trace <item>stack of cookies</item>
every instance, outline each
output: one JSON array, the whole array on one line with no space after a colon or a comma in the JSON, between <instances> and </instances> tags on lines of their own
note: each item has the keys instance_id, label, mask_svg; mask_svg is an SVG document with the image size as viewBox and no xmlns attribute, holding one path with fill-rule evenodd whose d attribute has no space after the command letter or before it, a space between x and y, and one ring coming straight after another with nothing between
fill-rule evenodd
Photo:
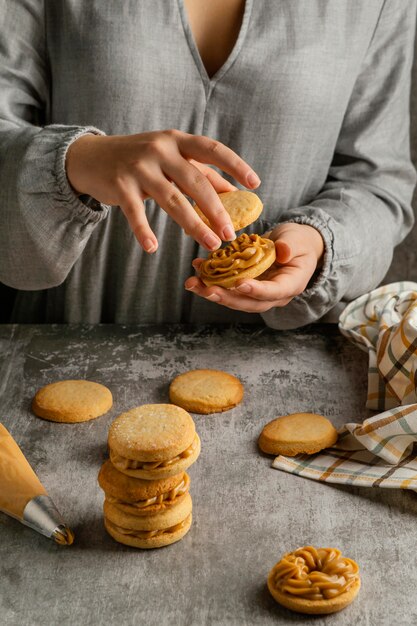
<instances>
[{"instance_id":1,"label":"stack of cookies","mask_svg":"<svg viewBox=\"0 0 417 626\"><path fill-rule=\"evenodd\" d=\"M108 439L110 458L101 468L98 479L101 487L105 493L104 518L106 530L118 542L138 548L156 548L171 544L181 539L190 529L192 521L192 503L189 491L190 479L185 471L198 458L200 451L200 442L192 417L182 408L168 404L148 404L133 409L119 416L111 425Z\"/></svg>"}]
</instances>

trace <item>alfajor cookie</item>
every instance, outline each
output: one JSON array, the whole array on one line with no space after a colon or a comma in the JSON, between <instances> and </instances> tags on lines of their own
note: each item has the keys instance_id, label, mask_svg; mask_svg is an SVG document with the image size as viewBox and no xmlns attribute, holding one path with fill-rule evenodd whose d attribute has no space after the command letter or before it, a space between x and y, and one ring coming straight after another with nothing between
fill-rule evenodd
<instances>
[{"instance_id":1,"label":"alfajor cookie","mask_svg":"<svg viewBox=\"0 0 417 626\"><path fill-rule=\"evenodd\" d=\"M113 402L112 395L109 389L98 383L85 380L66 380L49 384L39 390L32 401L32 410L36 416L52 421L70 423L82 422L94 419L107 412L112 406Z\"/></svg>"},{"instance_id":2,"label":"alfajor cookie","mask_svg":"<svg viewBox=\"0 0 417 626\"><path fill-rule=\"evenodd\" d=\"M244 391L242 383L234 376L230 374L219 370L205 369L198 369L189 371L176 377L171 383L169 390L170 399L172 403L194 413L203 414L208 414L226 411L234 407L242 401Z\"/></svg>"},{"instance_id":3,"label":"alfajor cookie","mask_svg":"<svg viewBox=\"0 0 417 626\"><path fill-rule=\"evenodd\" d=\"M287 554L273 567L268 576L267 585L271 594L276 601L290 610L307 614L330 614L340 611L352 602L358 593L361 585L358 564L351 559L343 556L339 550L334 548L316 548L312 546L305 546Z\"/></svg>"},{"instance_id":4,"label":"alfajor cookie","mask_svg":"<svg viewBox=\"0 0 417 626\"><path fill-rule=\"evenodd\" d=\"M276 249L273 241L255 234L249 235L244 233L224 247L210 253L207 259L203 260L198 269L198 274L203 283L207 286L217 285L229 289L234 287L239 280L258 277L274 263L276 258Z\"/></svg>"},{"instance_id":5,"label":"alfajor cookie","mask_svg":"<svg viewBox=\"0 0 417 626\"><path fill-rule=\"evenodd\" d=\"M184 498L172 507L151 515L133 515L125 512L116 505L105 500L103 509L105 526L110 535L117 541L130 546L144 549L157 548L168 545L180 540L190 529L192 521L192 501L188 492Z\"/></svg>"},{"instance_id":6,"label":"alfajor cookie","mask_svg":"<svg viewBox=\"0 0 417 626\"><path fill-rule=\"evenodd\" d=\"M102 465L98 477L98 481L105 494L107 502L114 505L120 510L128 514L142 516L156 513L174 507L185 498L189 490L190 480L188 474L184 472L168 478L151 481L129 476L118 471L109 460Z\"/></svg>"},{"instance_id":7,"label":"alfajor cookie","mask_svg":"<svg viewBox=\"0 0 417 626\"><path fill-rule=\"evenodd\" d=\"M329 420L323 416L317 414L307 413L296 413L285 416L279 417L270 422L263 428L258 441L259 446L262 451L268 454L292 456L303 453L308 454L313 454L327 447L331 446L337 441L338 435L337 431Z\"/></svg>"},{"instance_id":8,"label":"alfajor cookie","mask_svg":"<svg viewBox=\"0 0 417 626\"><path fill-rule=\"evenodd\" d=\"M182 408L169 404L147 404L133 409L120 415L110 426L108 440L111 461L114 467L121 472L130 476L147 480L154 480L174 476L182 472L195 462L199 455L201 446L192 417Z\"/></svg>"},{"instance_id":9,"label":"alfajor cookie","mask_svg":"<svg viewBox=\"0 0 417 626\"><path fill-rule=\"evenodd\" d=\"M243 190L237 190L218 194L219 198L230 217L235 230L239 230L253 223L259 216L264 208L261 200L255 193ZM211 225L208 219L196 204L194 207L199 216L207 225Z\"/></svg>"}]
</instances>

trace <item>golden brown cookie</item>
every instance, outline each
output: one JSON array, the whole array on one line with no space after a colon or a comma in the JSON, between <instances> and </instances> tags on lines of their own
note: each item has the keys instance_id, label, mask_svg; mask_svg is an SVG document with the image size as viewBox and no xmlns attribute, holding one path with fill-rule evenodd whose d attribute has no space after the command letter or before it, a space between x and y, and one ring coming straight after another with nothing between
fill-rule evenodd
<instances>
[{"instance_id":1,"label":"golden brown cookie","mask_svg":"<svg viewBox=\"0 0 417 626\"><path fill-rule=\"evenodd\" d=\"M280 561L273 567L268 576L267 585L271 594L278 603L291 610L307 614L330 614L341 610L353 601L359 591L361 584L358 566L356 562L342 555L340 551L334 548L316 548L312 546L306 546L284 555Z\"/></svg>"},{"instance_id":2,"label":"golden brown cookie","mask_svg":"<svg viewBox=\"0 0 417 626\"><path fill-rule=\"evenodd\" d=\"M224 247L210 253L207 259L202 261L198 269L198 274L203 283L207 286L219 285L225 288L233 288L238 280L258 277L272 265L276 258L276 249L273 241L255 234L249 235L244 233Z\"/></svg>"},{"instance_id":3,"label":"golden brown cookie","mask_svg":"<svg viewBox=\"0 0 417 626\"><path fill-rule=\"evenodd\" d=\"M109 389L98 383L85 380L65 380L46 385L37 392L32 402L32 410L37 416L50 421L70 423L82 422L94 419L106 413L112 406L113 402L112 395Z\"/></svg>"},{"instance_id":4,"label":"golden brown cookie","mask_svg":"<svg viewBox=\"0 0 417 626\"><path fill-rule=\"evenodd\" d=\"M175 542L182 538L190 529L192 520L192 503L191 496L187 493L185 498L174 507L152 515L140 516L128 514L106 500L104 504L104 509L105 526L110 535L118 542L135 547L147 549L161 547Z\"/></svg>"},{"instance_id":5,"label":"golden brown cookie","mask_svg":"<svg viewBox=\"0 0 417 626\"><path fill-rule=\"evenodd\" d=\"M169 404L148 404L133 409L119 416L110 426L108 440L110 451L110 459L116 469L130 476L147 480L153 480L173 476L182 472L190 466L197 458L200 452L200 442L192 417L182 408Z\"/></svg>"},{"instance_id":6,"label":"golden brown cookie","mask_svg":"<svg viewBox=\"0 0 417 626\"><path fill-rule=\"evenodd\" d=\"M259 438L258 443L261 450L268 454L292 456L302 453L309 454L313 454L327 447L331 446L337 441L338 435L336 430L330 421L321 415L309 413L297 413L277 418L267 424L263 429Z\"/></svg>"},{"instance_id":7,"label":"golden brown cookie","mask_svg":"<svg viewBox=\"0 0 417 626\"><path fill-rule=\"evenodd\" d=\"M239 230L253 223L258 218L262 211L263 205L260 199L255 193L243 190L237 190L228 192L220 193L219 197L228 214L230 215L231 221L235 230ZM209 221L197 205L195 205L195 209L199 216L207 225L211 225Z\"/></svg>"},{"instance_id":8,"label":"golden brown cookie","mask_svg":"<svg viewBox=\"0 0 417 626\"><path fill-rule=\"evenodd\" d=\"M207 369L198 369L189 371L176 377L171 383L169 391L170 399L172 403L192 412L200 414L207 414L220 412L229 410L241 402L243 397L244 389L239 379L232 375L223 371Z\"/></svg>"},{"instance_id":9,"label":"golden brown cookie","mask_svg":"<svg viewBox=\"0 0 417 626\"><path fill-rule=\"evenodd\" d=\"M189 490L190 480L188 474L184 472L168 478L153 480L145 480L138 478L134 478L118 471L108 459L101 467L98 478L99 485L105 493L106 499L110 504L114 504L119 510L135 515L149 515L175 506L185 497Z\"/></svg>"}]
</instances>

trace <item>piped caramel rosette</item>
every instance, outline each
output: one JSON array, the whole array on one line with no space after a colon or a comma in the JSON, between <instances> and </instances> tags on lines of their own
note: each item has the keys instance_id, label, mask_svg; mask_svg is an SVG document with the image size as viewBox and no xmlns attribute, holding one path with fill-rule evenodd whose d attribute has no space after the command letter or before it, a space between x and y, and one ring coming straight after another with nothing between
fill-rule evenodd
<instances>
[{"instance_id":1,"label":"piped caramel rosette","mask_svg":"<svg viewBox=\"0 0 417 626\"><path fill-rule=\"evenodd\" d=\"M275 245L273 241L255 234L248 235L244 233L224 247L211 253L207 259L202 262L199 268L199 277L206 286L218 285L227 288L233 288L238 280L249 278L257 278L273 264L276 258Z\"/></svg>"},{"instance_id":2,"label":"piped caramel rosette","mask_svg":"<svg viewBox=\"0 0 417 626\"><path fill-rule=\"evenodd\" d=\"M285 554L279 562L270 571L267 582L269 590L275 600L287 608L296 611L309 614L325 614L339 611L351 603L356 596L360 588L359 568L356 562L349 558L343 556L337 548L316 548L312 546L307 546Z\"/></svg>"}]
</instances>

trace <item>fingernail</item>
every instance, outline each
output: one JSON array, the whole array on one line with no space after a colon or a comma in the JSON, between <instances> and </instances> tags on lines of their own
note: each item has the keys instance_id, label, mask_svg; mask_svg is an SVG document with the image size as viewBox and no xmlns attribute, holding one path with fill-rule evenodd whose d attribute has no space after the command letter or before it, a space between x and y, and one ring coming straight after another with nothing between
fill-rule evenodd
<instances>
[{"instance_id":1,"label":"fingernail","mask_svg":"<svg viewBox=\"0 0 417 626\"><path fill-rule=\"evenodd\" d=\"M216 294L212 294L208 296L205 298L213 302L219 302L221 297Z\"/></svg>"},{"instance_id":2,"label":"fingernail","mask_svg":"<svg viewBox=\"0 0 417 626\"><path fill-rule=\"evenodd\" d=\"M223 236L224 240L229 241L233 241L235 238L236 240L236 234L232 226L231 225L227 225L223 230Z\"/></svg>"},{"instance_id":3,"label":"fingernail","mask_svg":"<svg viewBox=\"0 0 417 626\"><path fill-rule=\"evenodd\" d=\"M213 250L218 248L221 244L221 240L214 235L208 234L203 238L202 242L205 247L210 250Z\"/></svg>"},{"instance_id":4,"label":"fingernail","mask_svg":"<svg viewBox=\"0 0 417 626\"><path fill-rule=\"evenodd\" d=\"M143 244L145 251L151 253L156 251L157 247L157 246L154 241L153 241L149 238L145 240Z\"/></svg>"},{"instance_id":5,"label":"fingernail","mask_svg":"<svg viewBox=\"0 0 417 626\"><path fill-rule=\"evenodd\" d=\"M250 187L252 188L257 187L259 186L261 182L259 177L253 172L250 172L247 177L247 181Z\"/></svg>"},{"instance_id":6,"label":"fingernail","mask_svg":"<svg viewBox=\"0 0 417 626\"><path fill-rule=\"evenodd\" d=\"M185 286L185 289L191 291L195 291L195 288L197 288L193 285L189 286Z\"/></svg>"},{"instance_id":7,"label":"fingernail","mask_svg":"<svg viewBox=\"0 0 417 626\"><path fill-rule=\"evenodd\" d=\"M250 293L252 288L251 287L250 285L246 283L242 283L236 287L237 290L243 293Z\"/></svg>"}]
</instances>

